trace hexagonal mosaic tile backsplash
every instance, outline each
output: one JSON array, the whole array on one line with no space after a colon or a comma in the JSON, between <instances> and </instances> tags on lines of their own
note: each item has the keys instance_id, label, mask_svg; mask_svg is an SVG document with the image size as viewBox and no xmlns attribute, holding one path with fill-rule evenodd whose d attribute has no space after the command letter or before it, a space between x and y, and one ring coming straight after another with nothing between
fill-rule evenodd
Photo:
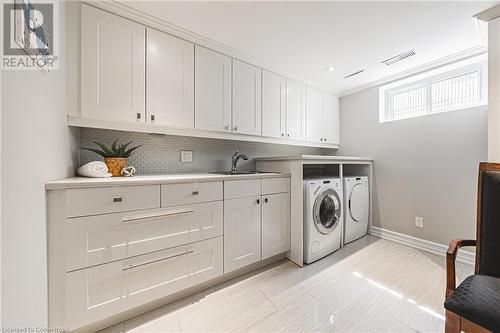
<instances>
[{"instance_id":1,"label":"hexagonal mosaic tile backsplash","mask_svg":"<svg viewBox=\"0 0 500 333\"><path fill-rule=\"evenodd\" d=\"M239 160L238 165L239 170L255 170L254 157L264 157L309 154L314 155L334 155L337 150L272 144L224 140L187 137L107 130L83 128L80 131L80 147L94 147L93 140L107 144L111 143L118 137L120 142L134 141L132 143L144 145L129 160L128 164L136 167L137 173L142 175L199 172L208 172L229 171L231 167L231 156L237 149L249 157L248 161ZM95 160L101 160L101 157L91 152L80 150L80 165ZM180 162L180 150L193 150L193 162Z\"/></svg>"}]
</instances>

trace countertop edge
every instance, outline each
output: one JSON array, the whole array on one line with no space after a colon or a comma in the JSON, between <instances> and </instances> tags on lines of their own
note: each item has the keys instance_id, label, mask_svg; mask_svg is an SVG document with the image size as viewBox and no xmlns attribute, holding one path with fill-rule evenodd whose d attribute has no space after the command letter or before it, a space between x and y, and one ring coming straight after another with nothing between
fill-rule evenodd
<instances>
[{"instance_id":1,"label":"countertop edge","mask_svg":"<svg viewBox=\"0 0 500 333\"><path fill-rule=\"evenodd\" d=\"M373 162L374 159L371 157L362 157L340 156L332 156L310 155L295 155L291 156L267 157L257 158L253 160L260 161L274 161L297 160L328 160L349 161L362 161Z\"/></svg>"},{"instance_id":2,"label":"countertop edge","mask_svg":"<svg viewBox=\"0 0 500 333\"><path fill-rule=\"evenodd\" d=\"M178 175L158 175L126 177L95 178L75 177L52 181L45 183L45 190L63 190L68 189L91 188L103 187L124 186L158 185L169 184L176 184L198 182L210 182L234 180L245 180L260 179L275 178L290 177L290 174L284 173L259 173L257 174L227 175L219 174L204 174L198 175L194 174Z\"/></svg>"}]
</instances>

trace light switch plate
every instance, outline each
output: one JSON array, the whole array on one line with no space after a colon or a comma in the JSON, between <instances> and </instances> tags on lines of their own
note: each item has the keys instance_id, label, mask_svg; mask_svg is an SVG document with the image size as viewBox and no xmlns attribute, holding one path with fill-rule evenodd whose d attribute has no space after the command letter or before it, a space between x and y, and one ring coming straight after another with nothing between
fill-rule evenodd
<instances>
[{"instance_id":1,"label":"light switch plate","mask_svg":"<svg viewBox=\"0 0 500 333\"><path fill-rule=\"evenodd\" d=\"M181 151L181 162L193 162L193 151L183 151L185 150Z\"/></svg>"}]
</instances>

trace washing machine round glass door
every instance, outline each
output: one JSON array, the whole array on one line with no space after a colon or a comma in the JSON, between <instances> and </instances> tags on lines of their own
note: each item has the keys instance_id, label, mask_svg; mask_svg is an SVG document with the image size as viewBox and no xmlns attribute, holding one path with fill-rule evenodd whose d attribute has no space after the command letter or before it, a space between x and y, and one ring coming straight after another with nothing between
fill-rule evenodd
<instances>
[{"instance_id":1,"label":"washing machine round glass door","mask_svg":"<svg viewBox=\"0 0 500 333\"><path fill-rule=\"evenodd\" d=\"M333 231L340 221L341 211L341 207L339 195L332 189L324 189L322 193L318 195L315 201L313 209L314 221L316 227L319 232L326 235Z\"/></svg>"}]
</instances>

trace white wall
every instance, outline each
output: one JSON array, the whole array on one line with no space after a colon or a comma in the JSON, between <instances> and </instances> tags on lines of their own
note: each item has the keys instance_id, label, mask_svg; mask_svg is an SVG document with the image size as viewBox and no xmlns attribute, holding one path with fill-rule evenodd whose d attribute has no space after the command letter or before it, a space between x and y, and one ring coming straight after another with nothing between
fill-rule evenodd
<instances>
[{"instance_id":1,"label":"white wall","mask_svg":"<svg viewBox=\"0 0 500 333\"><path fill-rule=\"evenodd\" d=\"M1 126L1 204L2 208L1 215L2 226L1 241L2 266L1 285L2 294L1 311L2 323L3 327L22 326L47 326L47 274L46 251L46 210L44 182L73 175L76 153L76 136L66 125L66 110L77 106L76 94L77 88L75 71L77 67L76 31L72 28L79 24L79 20L65 20L67 9L76 10L75 5L60 1L60 32L60 43L69 47L60 49L60 69L49 73L38 71L6 71L2 73L1 92L2 113Z\"/></svg>"},{"instance_id":2,"label":"white wall","mask_svg":"<svg viewBox=\"0 0 500 333\"><path fill-rule=\"evenodd\" d=\"M496 18L488 22L488 42L489 48L488 53L489 63L488 61L489 74L488 72L489 83L488 104L489 102L488 121L488 161L493 162L500 162L500 60L500 18Z\"/></svg>"},{"instance_id":3,"label":"white wall","mask_svg":"<svg viewBox=\"0 0 500 333\"><path fill-rule=\"evenodd\" d=\"M338 153L344 155L374 156L375 162L374 197L374 209L373 224L383 228L446 245L453 238L474 238L475 231L476 190L478 163L487 159L487 108L483 107L411 119L379 124L378 120L379 96L377 87L341 98L341 147ZM423 229L415 228L414 223L415 216L423 216L425 220Z\"/></svg>"},{"instance_id":4,"label":"white wall","mask_svg":"<svg viewBox=\"0 0 500 333\"><path fill-rule=\"evenodd\" d=\"M1 141L2 135L1 125L2 123L2 96L1 91L2 84L1 86L2 78L2 72L0 69L0 327L3 327L2 322L2 306L1 302L2 296L1 275L2 277L2 241L1 243L2 235L1 231L2 227L2 212L1 208L2 200L2 192L1 188L2 188L1 184L2 184L1 180L2 168L1 169L2 161L2 139Z\"/></svg>"}]
</instances>

